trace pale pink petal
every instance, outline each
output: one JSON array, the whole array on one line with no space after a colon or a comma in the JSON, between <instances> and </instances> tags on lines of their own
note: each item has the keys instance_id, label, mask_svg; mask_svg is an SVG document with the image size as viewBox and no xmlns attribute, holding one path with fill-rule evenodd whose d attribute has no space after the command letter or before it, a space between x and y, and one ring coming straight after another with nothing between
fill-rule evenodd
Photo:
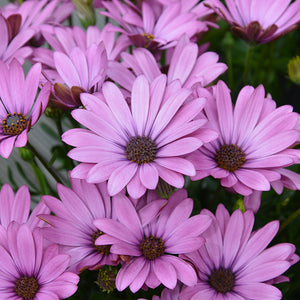
<instances>
[{"instance_id":1,"label":"pale pink petal","mask_svg":"<svg viewBox=\"0 0 300 300\"><path fill-rule=\"evenodd\" d=\"M148 189L155 189L157 185L159 177L158 175L159 175L157 170L155 164L148 163L141 165L139 168L139 172L141 183Z\"/></svg>"},{"instance_id":2,"label":"pale pink petal","mask_svg":"<svg viewBox=\"0 0 300 300\"><path fill-rule=\"evenodd\" d=\"M139 257L130 261L130 262L122 267L119 271L116 278L116 286L119 291L122 291L132 283L138 275L138 274L147 263L143 257Z\"/></svg>"},{"instance_id":3,"label":"pale pink petal","mask_svg":"<svg viewBox=\"0 0 300 300\"><path fill-rule=\"evenodd\" d=\"M108 183L108 191L111 196L113 196L120 192L128 183L132 178L135 174L137 172L138 166L136 163L128 162L123 162L125 163L115 170L113 172L109 178Z\"/></svg>"},{"instance_id":4,"label":"pale pink petal","mask_svg":"<svg viewBox=\"0 0 300 300\"><path fill-rule=\"evenodd\" d=\"M153 262L152 267L153 265L153 270L158 279L160 280L163 285L170 289L174 289L176 285L177 281L177 273L174 267L171 263L167 261L162 258L156 258Z\"/></svg>"}]
</instances>

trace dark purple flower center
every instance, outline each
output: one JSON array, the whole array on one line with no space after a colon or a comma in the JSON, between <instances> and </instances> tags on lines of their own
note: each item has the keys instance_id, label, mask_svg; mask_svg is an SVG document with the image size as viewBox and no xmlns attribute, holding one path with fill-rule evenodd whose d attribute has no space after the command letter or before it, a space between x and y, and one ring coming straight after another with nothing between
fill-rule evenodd
<instances>
[{"instance_id":1,"label":"dark purple flower center","mask_svg":"<svg viewBox=\"0 0 300 300\"><path fill-rule=\"evenodd\" d=\"M34 298L40 287L37 280L33 277L22 276L24 277L20 277L15 283L15 289L14 287L15 292L19 297L23 299L28 300L34 299Z\"/></svg>"},{"instance_id":2,"label":"dark purple flower center","mask_svg":"<svg viewBox=\"0 0 300 300\"><path fill-rule=\"evenodd\" d=\"M217 164L217 166L221 168L229 171L232 172L236 171L238 168L242 167L246 160L245 155L245 154L241 148L235 145L231 144L229 145L222 145L215 155L215 160Z\"/></svg>"},{"instance_id":3,"label":"dark purple flower center","mask_svg":"<svg viewBox=\"0 0 300 300\"><path fill-rule=\"evenodd\" d=\"M26 128L27 122L26 116L25 116L20 113L15 113L15 112L12 114L7 114L6 119L5 117L2 121L2 129L5 135L18 135Z\"/></svg>"},{"instance_id":4,"label":"dark purple flower center","mask_svg":"<svg viewBox=\"0 0 300 300\"><path fill-rule=\"evenodd\" d=\"M233 290L235 283L235 276L232 272L232 271L228 269L220 268L220 269L212 271L208 281L211 287L217 291L218 292L224 294Z\"/></svg>"},{"instance_id":5,"label":"dark purple flower center","mask_svg":"<svg viewBox=\"0 0 300 300\"><path fill-rule=\"evenodd\" d=\"M161 238L153 237L151 234L150 236L143 238L140 245L140 249L144 257L149 260L153 260L163 255L164 253L165 248L164 243Z\"/></svg>"},{"instance_id":6,"label":"dark purple flower center","mask_svg":"<svg viewBox=\"0 0 300 300\"><path fill-rule=\"evenodd\" d=\"M146 163L150 163L154 161L156 157L157 149L156 145L154 141L148 137L142 136L136 136L131 138L126 147L126 155L127 159L136 163L139 165L145 164Z\"/></svg>"},{"instance_id":7,"label":"dark purple flower center","mask_svg":"<svg viewBox=\"0 0 300 300\"><path fill-rule=\"evenodd\" d=\"M106 255L110 254L110 251L111 245L95 245L95 243L96 239L102 235L103 235L103 232L98 229L98 230L93 233L92 238L92 242L95 250L100 253L104 255Z\"/></svg>"}]
</instances>

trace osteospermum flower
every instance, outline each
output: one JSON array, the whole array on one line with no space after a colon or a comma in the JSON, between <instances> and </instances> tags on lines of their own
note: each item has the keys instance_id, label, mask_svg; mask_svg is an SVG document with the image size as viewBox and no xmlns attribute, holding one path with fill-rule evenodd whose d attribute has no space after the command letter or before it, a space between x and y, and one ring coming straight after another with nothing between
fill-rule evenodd
<instances>
[{"instance_id":1,"label":"osteospermum flower","mask_svg":"<svg viewBox=\"0 0 300 300\"><path fill-rule=\"evenodd\" d=\"M169 58L170 62L168 66L167 77L167 82L170 83L174 80L179 79L183 87L192 88L195 84L204 87L211 83L221 74L226 71L227 67L226 64L218 62L219 57L216 53L212 52L199 53L199 48L197 44L191 42L186 35L183 35L178 42L172 54ZM151 52L144 48L137 48L133 50L133 54L125 53L127 52L122 53L122 64L115 61L109 62L108 70L107 73L109 77L121 85L125 89L131 90L133 82L136 76L144 74L150 82L163 73Z\"/></svg>"},{"instance_id":2,"label":"osteospermum flower","mask_svg":"<svg viewBox=\"0 0 300 300\"><path fill-rule=\"evenodd\" d=\"M84 31L81 27L75 26L71 27L57 26L50 26L44 27L41 31L41 33L52 49L40 48L33 49L33 60L39 62L48 67L55 68L55 65L53 59L53 52L56 51L61 52L68 55L74 47L79 47L84 53L90 45L94 44L99 45L100 43L104 43L108 59L113 60L118 59L121 52L126 50L130 43L126 35L117 36L117 33L111 31L109 26L107 23L101 30L95 26L90 26Z\"/></svg>"},{"instance_id":3,"label":"osteospermum flower","mask_svg":"<svg viewBox=\"0 0 300 300\"><path fill-rule=\"evenodd\" d=\"M166 77L162 75L158 77L150 84L142 74L134 81L131 97L131 109L128 105L121 92L116 85L110 82L104 83L103 88L104 101L93 95L82 94L81 99L86 109L75 110L71 114L77 121L89 129L72 129L63 134L62 138L64 142L76 147L68 153L71 158L83 162L72 170L71 177L84 178L89 182L102 182L108 179L108 189L110 196L118 193L125 187L132 198L139 198L145 193L146 189L155 189L160 177L172 186L179 188L183 187L184 181L183 175L195 175L194 166L183 156L199 148L203 144L202 139L213 139L216 135L200 130L206 119L192 120L202 109L205 103L204 99L195 99L187 103L185 101L191 93L190 90L181 88L177 80L166 87Z\"/></svg>"},{"instance_id":4,"label":"osteospermum flower","mask_svg":"<svg viewBox=\"0 0 300 300\"><path fill-rule=\"evenodd\" d=\"M265 92L262 84L255 89L250 86L244 87L239 94L234 107L232 103L229 90L224 82L219 81L213 92L213 96L208 100L204 110L209 121L208 126L219 132L219 137L215 140L204 145L198 150L193 153L191 159L195 165L197 174L191 179L195 180L203 178L209 175L221 179L221 185L237 193L248 196L255 190L260 191L266 191L270 189L270 183L280 180L281 176L279 168L290 166L298 162L299 149L288 149L298 143L299 133L296 127L300 115L292 111L292 107L288 105L277 108L275 102L269 98L265 98Z\"/></svg>"},{"instance_id":5,"label":"osteospermum flower","mask_svg":"<svg viewBox=\"0 0 300 300\"><path fill-rule=\"evenodd\" d=\"M15 194L10 185L6 183L1 187L0 193L0 224L6 229L12 220L21 224L26 223L32 230L36 227L43 227L44 222L37 218L37 214L46 214L51 212L44 203L40 202L34 209L30 215L30 209L31 199L28 187L24 185L19 188Z\"/></svg>"},{"instance_id":6,"label":"osteospermum flower","mask_svg":"<svg viewBox=\"0 0 300 300\"><path fill-rule=\"evenodd\" d=\"M3 13L7 18L16 14L21 15L21 19L19 23L20 29L23 30L29 28L33 28L38 36L39 32L45 24L54 24L58 25L67 19L72 13L74 9L74 6L71 1L53 0L31 0L25 1L22 4L18 5L18 3L10 3L4 6Z\"/></svg>"},{"instance_id":7,"label":"osteospermum flower","mask_svg":"<svg viewBox=\"0 0 300 300\"><path fill-rule=\"evenodd\" d=\"M0 299L30 299L34 300L45 299L64 299L69 297L76 292L79 279L78 275L70 272L66 272L70 259L68 255L64 254L59 254L58 246L54 244L44 249L43 244L43 238L40 229L36 228L32 233L27 224L19 224L12 221L7 228L7 236L8 250L0 244L0 260L1 264L0 277Z\"/></svg>"},{"instance_id":8,"label":"osteospermum flower","mask_svg":"<svg viewBox=\"0 0 300 300\"><path fill-rule=\"evenodd\" d=\"M179 299L183 300L210 299L251 299L255 300L268 299L282 299L282 295L279 289L271 284L288 281L288 278L282 275L288 268L299 260L299 256L295 254L295 246L288 243L280 243L266 249L266 248L276 234L279 228L279 221L272 221L256 231L252 232L254 221L254 216L252 211L247 211L243 213L239 210L234 211L231 216L221 203L217 209L215 217L210 211L203 209L200 214L210 216L213 220L210 227L203 234L206 241L204 246L198 250L189 254L183 255L183 259L188 259L196 268L198 275L198 282L195 286L184 288L180 295Z\"/></svg>"},{"instance_id":9,"label":"osteospermum flower","mask_svg":"<svg viewBox=\"0 0 300 300\"><path fill-rule=\"evenodd\" d=\"M107 25L101 30L95 26L89 26L86 32L81 28L76 26L72 27L51 27L43 28L42 33L52 49L40 48L34 49L33 56L33 60L37 62L41 62L43 66L43 74L54 83L52 94L49 105L66 109L73 109L81 106L80 95L81 92L96 92L101 90L101 87L106 75L107 59L113 60L118 58L121 52L125 50L131 44L126 36L122 35L116 39L116 33L109 30Z\"/></svg>"},{"instance_id":10,"label":"osteospermum flower","mask_svg":"<svg viewBox=\"0 0 300 300\"><path fill-rule=\"evenodd\" d=\"M54 85L52 93L56 99L51 99L56 105L68 109L72 109L81 106L80 94L84 92L91 92L91 93L100 91L106 76L107 60L106 50L103 43L99 44L91 44L86 51L82 51L79 47L75 47L67 54L58 51L53 53L54 63L57 70L51 73L52 77L50 78Z\"/></svg>"},{"instance_id":11,"label":"osteospermum flower","mask_svg":"<svg viewBox=\"0 0 300 300\"><path fill-rule=\"evenodd\" d=\"M291 3L291 0L274 0L270 1L250 0L245 0L241 1L237 0L225 0L226 7L218 0L208 0L203 3L211 8L230 25L232 32L241 38L249 42L261 44L269 42L280 37L297 28L300 21L300 1L298 0Z\"/></svg>"},{"instance_id":12,"label":"osteospermum flower","mask_svg":"<svg viewBox=\"0 0 300 300\"><path fill-rule=\"evenodd\" d=\"M105 265L111 265L116 264L117 256L110 253L110 246L99 246L95 245L95 241L102 233L97 229L93 223L95 219L107 217L108 218L112 217L110 198L107 192L107 188L106 183L98 184L90 184L83 180L71 179L72 190L60 184L57 187L59 196L61 200L51 196L42 196L42 199L55 215L43 214L38 217L50 224L47 228L43 228L43 232L46 239L52 242L58 243L61 247L61 252L71 255L70 266L70 270L78 273L86 268L95 269Z\"/></svg>"},{"instance_id":13,"label":"osteospermum flower","mask_svg":"<svg viewBox=\"0 0 300 300\"><path fill-rule=\"evenodd\" d=\"M0 135L0 155L5 158L9 157L14 146L17 147L24 147L27 142L27 133L36 122L44 111L47 105L50 92L50 83L46 83L42 88L37 98L36 98L41 72L41 64L36 64L31 67L25 79L22 65L14 59L9 66L0 61L0 97L1 101L0 106L0 118L1 122Z\"/></svg>"},{"instance_id":14,"label":"osteospermum flower","mask_svg":"<svg viewBox=\"0 0 300 300\"><path fill-rule=\"evenodd\" d=\"M95 243L98 245L112 244L110 252L120 255L130 256L129 262L123 264L116 277L116 288L121 291L129 286L132 292L138 291L144 284L151 288L155 288L161 283L170 289L174 289L178 280L189 286L196 284L196 274L192 266L175 255L193 251L203 245L204 240L200 235L207 229L210 224L210 219L208 216L198 215L189 218L193 207L193 199L186 198L187 194L185 190L181 190L176 192L170 197L166 206L161 210L165 200L154 200L137 212L132 203L125 195L119 194L113 198L114 211L118 220L105 219L101 219L94 221L95 226L106 234L98 238Z\"/></svg>"},{"instance_id":15,"label":"osteospermum flower","mask_svg":"<svg viewBox=\"0 0 300 300\"><path fill-rule=\"evenodd\" d=\"M208 28L205 22L199 20L199 15L188 11L184 11L181 2L177 2L167 6L158 14L155 12L157 4L154 3L151 5L143 0L140 11L133 8L128 2L123 4L119 1L113 0L111 1L103 1L102 3L107 11L101 11L100 13L111 18L120 24L121 28L115 26L114 30L122 33L128 35L134 45L138 47L145 47L151 50L173 47L184 33L191 37L200 32L206 32Z\"/></svg>"}]
</instances>

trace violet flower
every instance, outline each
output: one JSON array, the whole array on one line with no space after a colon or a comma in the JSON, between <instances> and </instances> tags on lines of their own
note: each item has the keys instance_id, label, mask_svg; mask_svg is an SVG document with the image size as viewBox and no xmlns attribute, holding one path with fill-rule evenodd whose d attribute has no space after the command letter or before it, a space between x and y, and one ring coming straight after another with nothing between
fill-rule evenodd
<instances>
[{"instance_id":1,"label":"violet flower","mask_svg":"<svg viewBox=\"0 0 300 300\"><path fill-rule=\"evenodd\" d=\"M95 219L107 217L112 218L111 200L107 192L107 187L106 183L96 184L90 184L83 180L71 179L72 190L60 184L57 187L59 196L61 200L51 196L42 196L42 199L55 215L44 214L40 214L39 218L47 222L50 226L43 228L43 232L46 239L60 245L62 253L69 254L71 258L69 270L78 273L86 269L96 269L104 265L113 265L117 264L117 256L110 253L110 246L99 246L95 245L95 241L102 233L97 229L93 223Z\"/></svg>"},{"instance_id":2,"label":"violet flower","mask_svg":"<svg viewBox=\"0 0 300 300\"><path fill-rule=\"evenodd\" d=\"M213 95L202 89L200 93L203 97L206 93L208 101L204 109L205 114L209 121L206 125L220 133L216 140L204 145L190 156L196 168L196 174L191 180L197 180L210 175L221 180L221 185L232 191L248 197L254 191L269 191L272 183L281 179L280 168L287 167L299 162L299 149L291 149L298 141L300 133L296 126L299 119L299 114L293 111L292 106L286 105L276 108L276 102L269 98L265 98L264 86L260 85L255 89L250 86L245 86L240 92L234 106L231 99L229 89L223 81L219 81L213 91Z\"/></svg>"},{"instance_id":3,"label":"violet flower","mask_svg":"<svg viewBox=\"0 0 300 300\"><path fill-rule=\"evenodd\" d=\"M212 139L216 137L211 130L206 131L201 128L206 121L205 119L193 120L196 115L201 111L205 103L204 99L194 99L186 104L185 101L192 92L187 89L181 88L179 81L174 81L167 87L165 75L158 76L150 85L145 76L141 75L134 81L131 97L131 107L129 107L121 92L116 85L110 82L104 83L102 91L104 96L102 100L91 94L82 94L81 99L86 109L80 109L72 111L72 116L88 129L72 129L64 133L62 137L63 141L75 147L68 154L71 158L82 162L71 171L71 177L84 178L89 182L102 182L108 179L108 190L110 195L116 195L125 187L132 198L139 198L145 193L146 189L155 189L160 177L171 185L181 189L184 184L183 175L195 175L194 165L185 158L186 154L193 152L203 144L202 139Z\"/></svg>"},{"instance_id":4,"label":"violet flower","mask_svg":"<svg viewBox=\"0 0 300 300\"><path fill-rule=\"evenodd\" d=\"M0 155L5 158L9 157L12 151L13 147L24 147L27 142L27 133L38 120L44 111L47 105L50 92L50 83L46 83L42 88L37 98L36 97L41 74L41 64L36 64L31 67L25 79L24 76L24 72L21 65L18 61L14 60L8 66L0 61L0 118L1 122L0 135Z\"/></svg>"},{"instance_id":5,"label":"violet flower","mask_svg":"<svg viewBox=\"0 0 300 300\"><path fill-rule=\"evenodd\" d=\"M276 300L282 299L282 295L280 290L276 288L273 284L290 280L285 276L281 276L285 271L299 260L299 256L295 254L295 245L287 243L280 243L266 249L266 248L276 234L279 228L279 221L272 221L256 231L252 231L254 220L254 216L252 211L247 211L243 213L239 210L234 211L231 217L223 205L219 204L215 217L209 210L205 209L201 211L200 215L210 216L213 220L211 226L202 234L206 241L204 246L198 250L182 256L182 258L187 259L195 266L198 276L198 282L195 286L184 288L179 297L180 300L213 299L218 299L222 300L229 299L235 300L240 299L251 299L255 300L268 299Z\"/></svg>"},{"instance_id":6,"label":"violet flower","mask_svg":"<svg viewBox=\"0 0 300 300\"><path fill-rule=\"evenodd\" d=\"M170 289L174 289L178 280L186 285L191 286L196 283L196 275L192 266L188 263L181 259L175 255L191 252L203 246L204 240L200 235L210 226L210 219L208 216L198 215L189 218L193 207L193 200L187 197L186 190L181 190L176 192L169 198L166 206L161 210L164 200L154 200L142 208L137 212L132 203L125 195L119 194L113 198L113 205L118 221L109 219L100 219L93 221L97 228L107 234L99 237L96 241L96 245L101 245L112 244L111 248L111 252L119 255L128 257L127 262L123 264L116 277L116 288L121 291L129 286L132 292L137 292L144 284L151 288L155 288L161 283Z\"/></svg>"},{"instance_id":7,"label":"violet flower","mask_svg":"<svg viewBox=\"0 0 300 300\"><path fill-rule=\"evenodd\" d=\"M66 271L68 267L70 258L65 254L59 254L59 250L56 244L44 248L43 241L43 237L39 227L31 231L27 224L19 224L15 222L11 222L7 229L7 238L8 249L2 246L3 241L0 242L0 261L1 265L0 276L0 299L30 299L34 300L47 299L65 299L76 293L79 276L73 273Z\"/></svg>"},{"instance_id":8,"label":"violet flower","mask_svg":"<svg viewBox=\"0 0 300 300\"><path fill-rule=\"evenodd\" d=\"M226 6L219 0L208 0L203 3L211 8L230 25L232 32L239 37L251 43L263 44L279 38L280 37L296 29L300 20L300 1L298 0L291 3L291 0L274 0L270 1L250 0L225 0Z\"/></svg>"}]
</instances>

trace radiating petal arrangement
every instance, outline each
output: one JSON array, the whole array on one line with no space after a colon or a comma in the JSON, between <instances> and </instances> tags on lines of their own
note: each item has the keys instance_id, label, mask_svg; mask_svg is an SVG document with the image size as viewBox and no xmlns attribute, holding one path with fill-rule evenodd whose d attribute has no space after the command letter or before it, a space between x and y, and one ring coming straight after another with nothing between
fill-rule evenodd
<instances>
[{"instance_id":1,"label":"radiating petal arrangement","mask_svg":"<svg viewBox=\"0 0 300 300\"><path fill-rule=\"evenodd\" d=\"M280 299L299 300L299 248L300 126L299 106L294 107L291 100L300 80L300 57L290 58L298 52L300 13L300 0L203 0L94 0L21 0L17 1L1 1L0 16L0 206L0 299L31 300L87 299L192 300L271 300Z\"/></svg>"}]
</instances>

